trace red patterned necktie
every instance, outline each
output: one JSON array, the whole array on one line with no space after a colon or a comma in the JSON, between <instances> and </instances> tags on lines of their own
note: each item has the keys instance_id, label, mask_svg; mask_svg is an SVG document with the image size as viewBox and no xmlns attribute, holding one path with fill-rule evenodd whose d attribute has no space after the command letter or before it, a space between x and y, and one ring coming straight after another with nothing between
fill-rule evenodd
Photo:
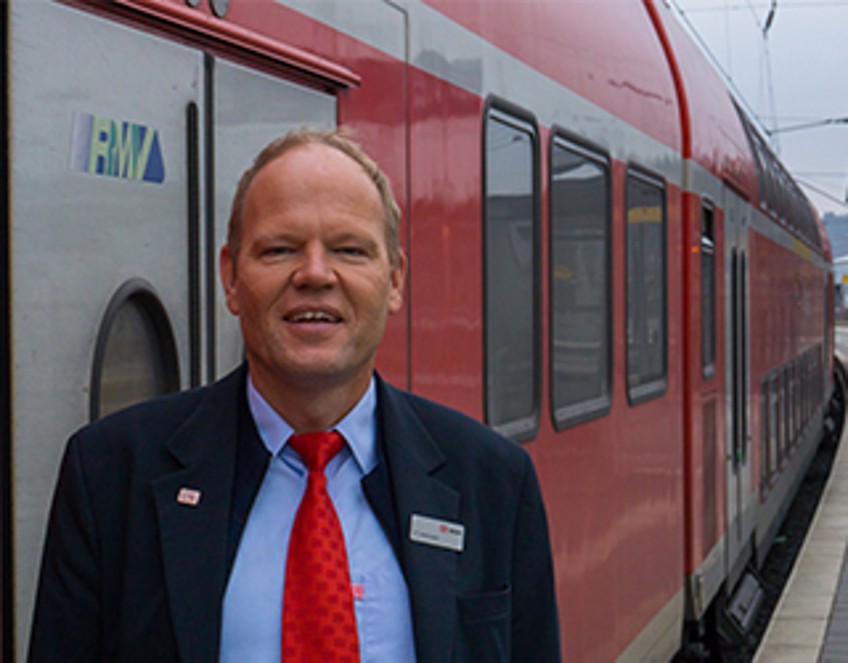
<instances>
[{"instance_id":1,"label":"red patterned necktie","mask_svg":"<svg viewBox=\"0 0 848 663\"><path fill-rule=\"evenodd\" d=\"M282 629L282 662L287 663L359 663L359 648L353 602L353 592L342 530L334 507L326 489L325 467L345 444L341 435L334 431L309 433L292 436L288 442L302 458L309 471L306 490L297 511L291 533L286 568Z\"/></svg>"}]
</instances>

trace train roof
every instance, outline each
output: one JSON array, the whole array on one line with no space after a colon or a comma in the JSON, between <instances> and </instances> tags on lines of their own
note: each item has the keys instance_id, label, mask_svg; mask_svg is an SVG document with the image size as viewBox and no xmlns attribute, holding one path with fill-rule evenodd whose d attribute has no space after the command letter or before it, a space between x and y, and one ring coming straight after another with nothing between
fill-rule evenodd
<instances>
[{"instance_id":1,"label":"train roof","mask_svg":"<svg viewBox=\"0 0 848 663\"><path fill-rule=\"evenodd\" d=\"M722 181L730 184L775 221L791 231L813 249L824 254L828 253L826 234L812 205L742 107L732 96L725 82L669 10L663 8L660 12L664 28L667 32L681 80L684 112L684 121L688 121L688 145L684 144L684 156L707 169Z\"/></svg>"},{"instance_id":2,"label":"train roof","mask_svg":"<svg viewBox=\"0 0 848 663\"><path fill-rule=\"evenodd\" d=\"M528 3L456 2L452 0L424 0L424 4L438 11L558 83L676 151L681 149L680 124L669 120L678 116L678 99L665 54L649 15L641 2L568 2L552 1Z\"/></svg>"},{"instance_id":3,"label":"train roof","mask_svg":"<svg viewBox=\"0 0 848 663\"><path fill-rule=\"evenodd\" d=\"M753 201L756 197L757 181L756 167L745 132L739 121L735 106L725 83L677 19L661 3L657 3L662 26L668 36L671 52L669 56L679 73L684 109L683 121L688 124L688 139L683 150L683 156L702 166L722 181L731 184L737 191Z\"/></svg>"}]
</instances>

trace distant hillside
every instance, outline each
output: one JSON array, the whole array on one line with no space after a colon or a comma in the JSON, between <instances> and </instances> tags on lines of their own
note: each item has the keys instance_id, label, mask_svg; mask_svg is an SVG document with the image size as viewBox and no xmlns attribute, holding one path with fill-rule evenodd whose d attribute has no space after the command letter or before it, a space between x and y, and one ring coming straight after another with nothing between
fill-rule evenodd
<instances>
[{"instance_id":1,"label":"distant hillside","mask_svg":"<svg viewBox=\"0 0 848 663\"><path fill-rule=\"evenodd\" d=\"M833 254L834 258L848 256L848 214L844 215L838 215L831 213L826 213L822 219L833 247Z\"/></svg>"}]
</instances>

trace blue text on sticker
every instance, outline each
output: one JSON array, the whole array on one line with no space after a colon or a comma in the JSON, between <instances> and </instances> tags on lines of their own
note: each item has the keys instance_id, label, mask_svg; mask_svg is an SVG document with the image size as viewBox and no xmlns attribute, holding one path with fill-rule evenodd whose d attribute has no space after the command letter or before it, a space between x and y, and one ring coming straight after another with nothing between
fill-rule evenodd
<instances>
[{"instance_id":1,"label":"blue text on sticker","mask_svg":"<svg viewBox=\"0 0 848 663\"><path fill-rule=\"evenodd\" d=\"M77 112L74 116L71 156L71 166L74 171L131 180L159 183L165 180L165 169L158 131L145 125Z\"/></svg>"}]
</instances>

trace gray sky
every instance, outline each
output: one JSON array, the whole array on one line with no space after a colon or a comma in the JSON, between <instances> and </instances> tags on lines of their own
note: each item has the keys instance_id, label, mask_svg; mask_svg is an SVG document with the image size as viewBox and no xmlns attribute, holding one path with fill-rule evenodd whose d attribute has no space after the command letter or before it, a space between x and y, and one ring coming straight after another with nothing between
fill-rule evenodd
<instances>
[{"instance_id":1,"label":"gray sky","mask_svg":"<svg viewBox=\"0 0 848 663\"><path fill-rule=\"evenodd\" d=\"M684 22L693 26L719 66L729 78L746 107L768 129L778 128L771 138L771 145L821 213L848 214L848 206L844 203L848 186L848 0L776 0L776 10L764 40L763 29L772 4L771 0L669 0L670 4L682 11ZM792 127L834 118L846 118L846 124L835 124L785 131Z\"/></svg>"}]
</instances>

